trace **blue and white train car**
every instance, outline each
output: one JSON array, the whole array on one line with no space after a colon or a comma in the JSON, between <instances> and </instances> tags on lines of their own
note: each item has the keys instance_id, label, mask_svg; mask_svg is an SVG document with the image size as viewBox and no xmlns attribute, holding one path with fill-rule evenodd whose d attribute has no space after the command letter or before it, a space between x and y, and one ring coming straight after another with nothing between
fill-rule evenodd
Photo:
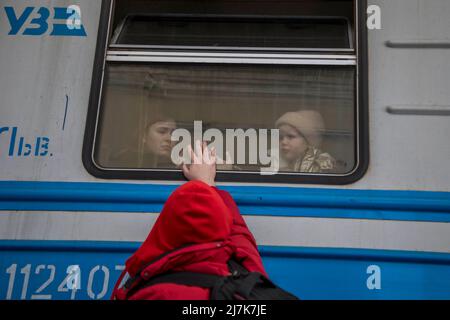
<instances>
[{"instance_id":1,"label":"blue and white train car","mask_svg":"<svg viewBox=\"0 0 450 320\"><path fill-rule=\"evenodd\" d=\"M260 175L258 164L243 164L218 171L219 187L230 191L258 242L266 269L275 282L304 299L450 299L450 92L447 87L450 80L450 1L446 0L306 0L288 1L260 0L174 1L152 0L45 0L25 1L1 0L0 13L0 299L108 299L126 260L146 237L169 194L184 181L179 169L144 162L142 138L146 125L160 110L171 113L178 126L191 130L196 119L209 128L270 129L283 113L308 108L321 112L325 123L322 146L337 162L335 169L325 172L282 171L274 175ZM132 158L116 160L121 151Z\"/></svg>"}]
</instances>

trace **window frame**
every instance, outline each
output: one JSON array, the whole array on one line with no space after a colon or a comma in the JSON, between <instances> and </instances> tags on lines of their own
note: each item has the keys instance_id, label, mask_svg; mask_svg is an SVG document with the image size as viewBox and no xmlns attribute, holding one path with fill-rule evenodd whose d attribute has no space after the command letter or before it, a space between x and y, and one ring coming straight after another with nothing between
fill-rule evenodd
<instances>
[{"instance_id":1,"label":"window frame","mask_svg":"<svg viewBox=\"0 0 450 320\"><path fill-rule=\"evenodd\" d=\"M162 180L179 181L185 180L181 171L174 169L138 169L103 168L96 164L94 159L95 145L100 114L100 109L103 96L103 84L106 64L112 62L166 62L239 63L243 58L250 64L267 64L270 58L270 63L290 64L327 65L348 63L350 57L345 53L320 54L301 49L299 54L295 53L284 54L276 53L261 54L252 52L243 52L221 53L203 49L190 52L187 57L186 52L167 51L149 52L138 50L121 50L122 48L109 44L112 37L112 23L115 0L102 0L101 14L97 39L97 43L83 146L82 158L83 164L88 172L95 177L104 179L147 180ZM321 174L280 172L275 175L262 175L258 172L234 171L218 171L216 181L223 182L266 183L287 184L314 184L343 185L353 183L362 178L367 170L369 161L368 92L367 29L365 25L367 0L355 0L355 31L353 49L342 49L354 51L355 79L356 88L354 93L356 106L354 123L355 127L355 165L353 170L346 174ZM332 49L333 53L340 50Z\"/></svg>"}]
</instances>

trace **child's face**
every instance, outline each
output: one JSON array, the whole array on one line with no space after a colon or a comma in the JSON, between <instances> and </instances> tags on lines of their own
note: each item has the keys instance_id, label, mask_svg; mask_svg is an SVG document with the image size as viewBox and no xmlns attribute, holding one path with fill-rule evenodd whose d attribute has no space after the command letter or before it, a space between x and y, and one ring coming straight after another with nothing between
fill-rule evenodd
<instances>
[{"instance_id":1,"label":"child's face","mask_svg":"<svg viewBox=\"0 0 450 320\"><path fill-rule=\"evenodd\" d=\"M173 144L171 140L171 136L172 132L176 129L176 124L172 121L160 121L162 122L157 122L151 125L144 140L145 145L146 149L157 156L170 157Z\"/></svg>"},{"instance_id":2,"label":"child's face","mask_svg":"<svg viewBox=\"0 0 450 320\"><path fill-rule=\"evenodd\" d=\"M286 124L279 126L280 140L280 152L282 157L288 161L294 161L298 159L303 156L306 151L308 147L308 144L306 140L298 131L298 130L291 126Z\"/></svg>"}]
</instances>

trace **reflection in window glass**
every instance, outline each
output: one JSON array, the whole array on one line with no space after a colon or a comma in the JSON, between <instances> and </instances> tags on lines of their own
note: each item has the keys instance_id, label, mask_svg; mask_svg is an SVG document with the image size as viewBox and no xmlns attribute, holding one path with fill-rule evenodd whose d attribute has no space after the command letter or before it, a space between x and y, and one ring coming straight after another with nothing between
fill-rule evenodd
<instances>
[{"instance_id":1,"label":"reflection in window glass","mask_svg":"<svg viewBox=\"0 0 450 320\"><path fill-rule=\"evenodd\" d=\"M330 173L349 173L355 165L355 79L355 67L347 66L238 65L157 63L147 64L122 64L108 64L105 76L104 91L97 133L94 158L97 164L103 168L156 169L176 168L169 156L175 143L170 140L171 133L178 128L184 128L193 134L194 120L202 121L203 131L214 127L225 134L225 129L280 129L279 152L281 170L287 172ZM261 163L252 163L247 151L244 163L218 167L222 170L259 171ZM253 150L249 138L246 142L246 151Z\"/></svg>"},{"instance_id":2,"label":"reflection in window glass","mask_svg":"<svg viewBox=\"0 0 450 320\"><path fill-rule=\"evenodd\" d=\"M204 46L209 48L232 47L275 48L351 48L348 22L345 18L310 17L298 18L274 17L270 19L254 17L230 17L217 15L213 17L203 16L199 18L194 16L185 15L165 16L128 16L117 40L117 44L136 45L182 46Z\"/></svg>"}]
</instances>

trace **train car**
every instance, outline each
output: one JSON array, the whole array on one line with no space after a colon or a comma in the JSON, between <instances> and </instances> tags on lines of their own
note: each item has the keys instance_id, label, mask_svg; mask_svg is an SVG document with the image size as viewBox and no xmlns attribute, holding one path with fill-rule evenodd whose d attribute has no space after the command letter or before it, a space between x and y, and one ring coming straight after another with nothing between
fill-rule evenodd
<instances>
[{"instance_id":1,"label":"train car","mask_svg":"<svg viewBox=\"0 0 450 320\"><path fill-rule=\"evenodd\" d=\"M177 165L149 153L150 129L156 121L164 122L171 134L180 128L191 135L200 124L200 132L216 142L220 135L225 136L232 161L218 166L217 185L231 193L257 241L267 271L274 282L303 299L450 299L450 151L448 140L450 136L450 41L450 2L446 0L219 0L215 1L111 0L43 0L25 1L2 0L0 8L0 300L52 299L59 300L108 299L127 259L145 239L170 193L185 181ZM298 165L282 167L276 144L280 119L299 129L301 121L318 124L318 129L301 133L313 155L309 166L303 159ZM244 134L243 149L230 143ZM158 145L166 157L173 145ZM263 171L273 164L277 164L276 170ZM247 152L237 161L239 150Z\"/></svg>"}]
</instances>

